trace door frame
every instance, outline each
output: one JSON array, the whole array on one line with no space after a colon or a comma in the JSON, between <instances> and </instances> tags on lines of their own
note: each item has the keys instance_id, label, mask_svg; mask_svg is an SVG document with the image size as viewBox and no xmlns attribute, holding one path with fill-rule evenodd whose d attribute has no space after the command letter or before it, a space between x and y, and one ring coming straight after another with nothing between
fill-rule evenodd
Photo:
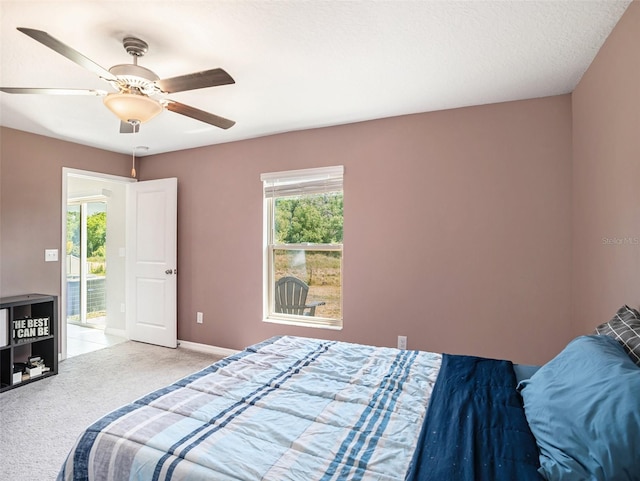
<instances>
[{"instance_id":1,"label":"door frame","mask_svg":"<svg viewBox=\"0 0 640 481\"><path fill-rule=\"evenodd\" d=\"M66 317L67 311L66 298L67 294L66 281L67 272L65 259L66 255L66 218L67 200L68 178L69 176L127 184L137 182L138 179L72 168L62 167L62 185L61 206L63 215L61 215L61 248L59 257L61 281L61 296L59 304L58 302L60 312L59 321L59 337L60 341L59 350L59 360L65 360L67 357L67 326ZM125 278L121 281L125 282Z\"/></svg>"}]
</instances>

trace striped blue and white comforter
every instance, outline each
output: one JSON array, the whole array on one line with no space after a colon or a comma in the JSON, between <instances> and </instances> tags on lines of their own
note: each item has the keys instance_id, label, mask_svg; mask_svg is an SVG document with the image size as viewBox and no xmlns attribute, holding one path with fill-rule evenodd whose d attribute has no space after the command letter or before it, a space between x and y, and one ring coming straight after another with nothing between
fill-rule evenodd
<instances>
[{"instance_id":1,"label":"striped blue and white comforter","mask_svg":"<svg viewBox=\"0 0 640 481\"><path fill-rule=\"evenodd\" d=\"M442 360L439 354L293 337L278 337L250 347L172 385L157 391L115 411L93 424L81 435L62 468L58 480L320 480L403 480L410 466L429 400Z\"/></svg>"}]
</instances>

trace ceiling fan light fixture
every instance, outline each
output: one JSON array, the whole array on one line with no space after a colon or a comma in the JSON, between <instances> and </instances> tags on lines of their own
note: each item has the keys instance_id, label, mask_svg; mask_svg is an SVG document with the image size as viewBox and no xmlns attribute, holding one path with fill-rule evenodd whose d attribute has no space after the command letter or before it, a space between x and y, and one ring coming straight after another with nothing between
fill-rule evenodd
<instances>
[{"instance_id":1,"label":"ceiling fan light fixture","mask_svg":"<svg viewBox=\"0 0 640 481\"><path fill-rule=\"evenodd\" d=\"M160 113L163 109L162 104L158 101L143 95L128 93L111 93L106 96L103 101L107 108L117 116L121 120L125 122L137 121L141 123L145 123Z\"/></svg>"},{"instance_id":2,"label":"ceiling fan light fixture","mask_svg":"<svg viewBox=\"0 0 640 481\"><path fill-rule=\"evenodd\" d=\"M133 57L133 64L123 64L115 65L108 70L99 65L71 47L43 31L31 28L17 27L20 32L98 76L112 86L117 93L108 94L99 90L43 88L0 88L4 92L14 94L94 95L103 97L104 104L121 120L120 133L138 133L140 124L149 121L165 109L184 116L223 129L229 129L236 122L167 98L159 98L166 94L231 84L236 82L224 69L217 68L161 79L152 71L137 64L137 59L143 56L148 50L148 43L135 37L124 37L123 42L124 49Z\"/></svg>"}]
</instances>

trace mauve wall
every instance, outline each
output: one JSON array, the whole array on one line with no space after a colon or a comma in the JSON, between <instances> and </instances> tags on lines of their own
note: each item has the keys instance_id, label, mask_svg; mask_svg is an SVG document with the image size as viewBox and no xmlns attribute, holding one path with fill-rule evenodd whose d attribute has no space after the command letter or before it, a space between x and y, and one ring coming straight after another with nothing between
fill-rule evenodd
<instances>
[{"instance_id":1,"label":"mauve wall","mask_svg":"<svg viewBox=\"0 0 640 481\"><path fill-rule=\"evenodd\" d=\"M570 338L571 98L562 96L422 114L321 129L296 132L143 158L140 171L142 180L174 176L178 178L179 307L179 339L238 349L273 335L290 334L394 346L398 335L407 335L410 348L507 358L526 363L542 363L557 353ZM262 198L260 174L264 172L344 164L345 170L344 330L338 331L292 327L262 322ZM195 324L196 311L204 311L204 324Z\"/></svg>"},{"instance_id":2,"label":"mauve wall","mask_svg":"<svg viewBox=\"0 0 640 481\"><path fill-rule=\"evenodd\" d=\"M62 168L67 167L125 176L129 176L130 158L126 156L11 129L0 128L0 296L17 295L32 292L61 295L61 263L64 258L59 250L59 262L44 262L44 251L48 248L61 249L62 189Z\"/></svg>"},{"instance_id":3,"label":"mauve wall","mask_svg":"<svg viewBox=\"0 0 640 481\"><path fill-rule=\"evenodd\" d=\"M589 332L623 303L640 306L640 146L640 1L631 4L572 95L409 116L338 127L292 133L144 158L140 169L142 178L179 177L179 338L236 349L275 334L295 334L394 346L397 334L407 335L410 348L505 357L521 362L542 363L557 353L572 336ZM340 332L297 328L261 323L262 223L260 172L345 164L345 328ZM0 297L32 291L60 294L60 263L44 263L43 249L60 246L61 166L127 176L130 160L125 156L3 128L0 134ZM195 311L205 312L205 324L195 324Z\"/></svg>"},{"instance_id":4,"label":"mauve wall","mask_svg":"<svg viewBox=\"0 0 640 481\"><path fill-rule=\"evenodd\" d=\"M572 95L573 111L573 281L573 333L580 334L592 331L597 324L609 319L618 308L625 303L637 308L640 306L640 2L633 1L600 51Z\"/></svg>"}]
</instances>

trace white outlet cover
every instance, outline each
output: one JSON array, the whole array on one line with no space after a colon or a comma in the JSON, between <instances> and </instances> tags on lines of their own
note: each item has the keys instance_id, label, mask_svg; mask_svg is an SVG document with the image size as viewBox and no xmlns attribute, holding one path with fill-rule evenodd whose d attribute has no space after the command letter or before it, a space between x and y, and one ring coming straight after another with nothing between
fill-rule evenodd
<instances>
[{"instance_id":1,"label":"white outlet cover","mask_svg":"<svg viewBox=\"0 0 640 481\"><path fill-rule=\"evenodd\" d=\"M48 262L53 262L58 261L58 249L45 249L45 261Z\"/></svg>"}]
</instances>

